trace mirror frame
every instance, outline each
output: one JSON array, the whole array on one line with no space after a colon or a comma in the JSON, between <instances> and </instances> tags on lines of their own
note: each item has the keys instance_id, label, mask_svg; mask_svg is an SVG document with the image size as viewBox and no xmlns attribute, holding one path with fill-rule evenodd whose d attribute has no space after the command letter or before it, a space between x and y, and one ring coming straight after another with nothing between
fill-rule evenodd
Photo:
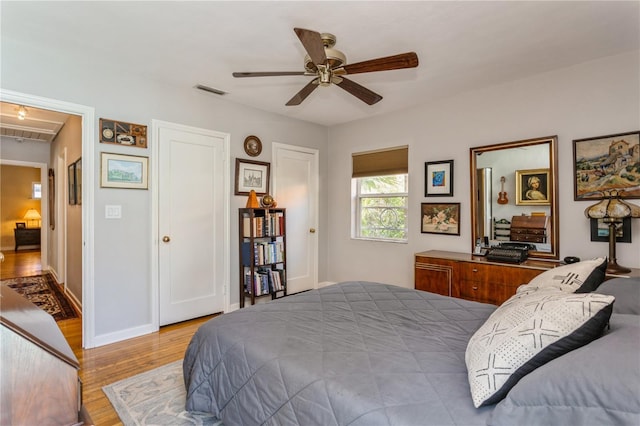
<instances>
[{"instance_id":1,"label":"mirror frame","mask_svg":"<svg viewBox=\"0 0 640 426\"><path fill-rule=\"evenodd\" d=\"M559 250L560 246L559 235L559 204L558 185L557 136L549 136L547 137L523 140L470 148L471 206L471 235L472 233L471 245L472 253L475 246L476 239L483 237L476 235L477 220L476 211L478 207L478 201L476 195L478 191L477 173L476 171L477 167L476 156L485 152L522 147L541 144L549 144L549 158L550 180L549 185L552 193L550 198L551 224L550 242L551 252L529 251L529 258L547 259L551 259L555 260L559 259Z\"/></svg>"}]
</instances>

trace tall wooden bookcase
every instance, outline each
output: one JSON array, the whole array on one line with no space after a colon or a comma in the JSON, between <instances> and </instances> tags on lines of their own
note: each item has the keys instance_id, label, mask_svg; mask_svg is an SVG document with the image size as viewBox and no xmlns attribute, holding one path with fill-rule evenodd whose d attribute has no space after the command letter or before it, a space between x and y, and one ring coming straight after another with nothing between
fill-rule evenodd
<instances>
[{"instance_id":1,"label":"tall wooden bookcase","mask_svg":"<svg viewBox=\"0 0 640 426\"><path fill-rule=\"evenodd\" d=\"M239 280L240 308L244 307L246 297L252 306L257 298L269 296L273 299L286 296L287 292L286 281L286 210L282 208L239 208Z\"/></svg>"}]
</instances>

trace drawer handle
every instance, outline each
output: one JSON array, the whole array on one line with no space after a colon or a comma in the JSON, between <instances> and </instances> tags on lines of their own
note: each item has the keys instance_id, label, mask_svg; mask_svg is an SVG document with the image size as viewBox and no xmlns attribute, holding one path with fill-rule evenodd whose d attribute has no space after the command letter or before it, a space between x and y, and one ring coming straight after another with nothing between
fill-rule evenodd
<instances>
[{"instance_id":1,"label":"drawer handle","mask_svg":"<svg viewBox=\"0 0 640 426\"><path fill-rule=\"evenodd\" d=\"M478 269L473 268L475 269L471 270L475 273L476 272L478 272Z\"/></svg>"},{"instance_id":2,"label":"drawer handle","mask_svg":"<svg viewBox=\"0 0 640 426\"><path fill-rule=\"evenodd\" d=\"M474 290L478 290L478 288L479 287L475 286L471 288Z\"/></svg>"}]
</instances>

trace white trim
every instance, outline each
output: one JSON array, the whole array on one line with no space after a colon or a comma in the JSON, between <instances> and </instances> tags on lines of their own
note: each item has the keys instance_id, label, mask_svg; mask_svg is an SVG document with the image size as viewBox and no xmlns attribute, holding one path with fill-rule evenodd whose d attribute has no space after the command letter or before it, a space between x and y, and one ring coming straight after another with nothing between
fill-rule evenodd
<instances>
[{"instance_id":1,"label":"white trim","mask_svg":"<svg viewBox=\"0 0 640 426\"><path fill-rule=\"evenodd\" d=\"M96 347L118 342L129 339L152 333L159 329L151 324L146 324L140 326L100 335L94 337L94 343Z\"/></svg>"},{"instance_id":2,"label":"white trim","mask_svg":"<svg viewBox=\"0 0 640 426\"><path fill-rule=\"evenodd\" d=\"M67 296L74 307L78 312L82 312L82 305L81 303L73 293L67 289L66 285L65 284L64 292L66 296Z\"/></svg>"},{"instance_id":3,"label":"white trim","mask_svg":"<svg viewBox=\"0 0 640 426\"><path fill-rule=\"evenodd\" d=\"M95 346L95 328L94 271L94 205L95 201L94 194L94 178L95 162L94 155L95 109L91 107L43 97L8 90L0 89L1 101L82 116L82 153L83 161L82 182L82 236L83 240L82 259L82 278L83 293L82 297L84 310L82 317L83 325L83 348L91 348ZM48 184L43 186L48 190Z\"/></svg>"},{"instance_id":4,"label":"white trim","mask_svg":"<svg viewBox=\"0 0 640 426\"><path fill-rule=\"evenodd\" d=\"M230 260L229 256L230 250L230 196L231 192L230 165L230 134L206 129L198 128L159 120L151 119L151 136L149 148L151 154L151 168L149 175L152 196L151 215L151 299L152 332L159 330L159 217L158 213L159 207L159 160L158 149L160 137L160 132L162 128L220 138L224 139L224 165L223 169L224 177L223 185L224 201L223 209L225 216L223 220L225 229L224 236L226 243L223 260L224 270L224 312L228 312L230 308Z\"/></svg>"}]
</instances>

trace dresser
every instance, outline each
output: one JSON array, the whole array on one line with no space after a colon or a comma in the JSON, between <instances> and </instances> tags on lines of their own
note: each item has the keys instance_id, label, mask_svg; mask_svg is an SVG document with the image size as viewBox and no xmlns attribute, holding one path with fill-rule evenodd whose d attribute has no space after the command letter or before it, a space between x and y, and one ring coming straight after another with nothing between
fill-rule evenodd
<instances>
[{"instance_id":1,"label":"dresser","mask_svg":"<svg viewBox=\"0 0 640 426\"><path fill-rule=\"evenodd\" d=\"M469 253L454 252L431 250L415 254L415 261L414 284L416 289L453 297L498 305L502 303L514 294L519 286L527 283L539 274L563 264L558 261L550 261L530 259L519 264L512 264L490 261L481 256L475 256ZM604 279L619 278L640 277L640 268L631 268L630 273L618 274L608 274Z\"/></svg>"},{"instance_id":2,"label":"dresser","mask_svg":"<svg viewBox=\"0 0 640 426\"><path fill-rule=\"evenodd\" d=\"M93 422L82 404L80 379L78 375L79 363L52 316L36 306L4 284L0 289L0 302L2 306L0 313L0 329L2 362L0 366L0 425L89 425Z\"/></svg>"},{"instance_id":3,"label":"dresser","mask_svg":"<svg viewBox=\"0 0 640 426\"><path fill-rule=\"evenodd\" d=\"M15 247L14 251L17 251L19 246L32 246L41 244L41 228L14 228Z\"/></svg>"},{"instance_id":4,"label":"dresser","mask_svg":"<svg viewBox=\"0 0 640 426\"><path fill-rule=\"evenodd\" d=\"M560 263L555 261L528 260L520 264L508 264L489 261L483 257L465 253L432 250L415 254L415 289L475 301L499 305L515 294L517 287L528 282L536 276L549 269L556 267Z\"/></svg>"}]
</instances>

